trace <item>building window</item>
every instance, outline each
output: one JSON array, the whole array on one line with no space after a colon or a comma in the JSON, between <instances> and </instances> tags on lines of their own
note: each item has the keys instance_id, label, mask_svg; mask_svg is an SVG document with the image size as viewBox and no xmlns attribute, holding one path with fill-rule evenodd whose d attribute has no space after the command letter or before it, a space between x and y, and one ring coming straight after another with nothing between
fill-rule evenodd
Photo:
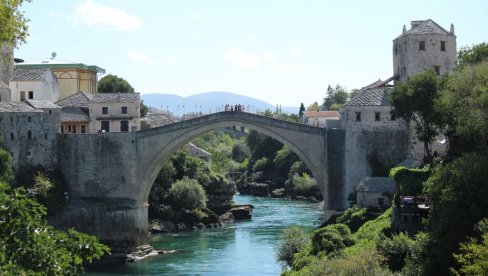
<instances>
[{"instance_id":1,"label":"building window","mask_svg":"<svg viewBox=\"0 0 488 276\"><path fill-rule=\"evenodd\" d=\"M361 121L361 112L357 112L355 113L356 115L356 121L359 121L357 122Z\"/></svg>"},{"instance_id":2,"label":"building window","mask_svg":"<svg viewBox=\"0 0 488 276\"><path fill-rule=\"evenodd\" d=\"M129 128L129 122L127 121L121 121L120 124L120 131L123 132L128 132Z\"/></svg>"},{"instance_id":3,"label":"building window","mask_svg":"<svg viewBox=\"0 0 488 276\"><path fill-rule=\"evenodd\" d=\"M20 100L23 101L25 100L25 91L20 91Z\"/></svg>"},{"instance_id":4,"label":"building window","mask_svg":"<svg viewBox=\"0 0 488 276\"><path fill-rule=\"evenodd\" d=\"M102 107L102 114L108 114L108 107Z\"/></svg>"},{"instance_id":5,"label":"building window","mask_svg":"<svg viewBox=\"0 0 488 276\"><path fill-rule=\"evenodd\" d=\"M377 200L378 206L383 207L384 205L384 198L377 198Z\"/></svg>"},{"instance_id":6,"label":"building window","mask_svg":"<svg viewBox=\"0 0 488 276\"><path fill-rule=\"evenodd\" d=\"M420 41L419 44L419 51L425 51L425 41Z\"/></svg>"},{"instance_id":7,"label":"building window","mask_svg":"<svg viewBox=\"0 0 488 276\"><path fill-rule=\"evenodd\" d=\"M29 129L28 134L28 138L29 140L32 139L32 133Z\"/></svg>"},{"instance_id":8,"label":"building window","mask_svg":"<svg viewBox=\"0 0 488 276\"><path fill-rule=\"evenodd\" d=\"M121 109L121 114L127 114L128 112L127 107L126 106L122 106Z\"/></svg>"},{"instance_id":9,"label":"building window","mask_svg":"<svg viewBox=\"0 0 488 276\"><path fill-rule=\"evenodd\" d=\"M29 91L28 94L28 98L30 99L34 99L33 95L33 91Z\"/></svg>"},{"instance_id":10,"label":"building window","mask_svg":"<svg viewBox=\"0 0 488 276\"><path fill-rule=\"evenodd\" d=\"M440 48L441 51L446 51L446 42L445 41L441 41Z\"/></svg>"},{"instance_id":11,"label":"building window","mask_svg":"<svg viewBox=\"0 0 488 276\"><path fill-rule=\"evenodd\" d=\"M110 132L110 122L108 121L101 121L101 131L104 132Z\"/></svg>"},{"instance_id":12,"label":"building window","mask_svg":"<svg viewBox=\"0 0 488 276\"><path fill-rule=\"evenodd\" d=\"M85 125L81 125L81 133L86 133L86 129Z\"/></svg>"},{"instance_id":13,"label":"building window","mask_svg":"<svg viewBox=\"0 0 488 276\"><path fill-rule=\"evenodd\" d=\"M437 75L440 75L440 66L433 66L434 69Z\"/></svg>"},{"instance_id":14,"label":"building window","mask_svg":"<svg viewBox=\"0 0 488 276\"><path fill-rule=\"evenodd\" d=\"M380 112L375 112L375 121L380 121Z\"/></svg>"}]
</instances>

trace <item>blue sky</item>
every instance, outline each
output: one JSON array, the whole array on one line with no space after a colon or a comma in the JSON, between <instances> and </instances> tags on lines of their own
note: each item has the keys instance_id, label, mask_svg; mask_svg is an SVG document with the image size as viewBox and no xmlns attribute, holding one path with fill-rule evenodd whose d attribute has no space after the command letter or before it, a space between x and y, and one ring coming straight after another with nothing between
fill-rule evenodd
<instances>
[{"instance_id":1,"label":"blue sky","mask_svg":"<svg viewBox=\"0 0 488 276\"><path fill-rule=\"evenodd\" d=\"M30 18L30 38L16 50L16 56L27 61L50 57L56 51L58 59L96 65L128 80L139 93L167 93L185 96L211 91L226 91L258 98L274 105L297 106L302 102L307 106L315 101L321 103L328 85L340 84L350 89L362 87L380 78L385 79L392 75L392 40L401 33L403 25L409 26L411 20L432 19L446 29L454 22L458 48L488 41L488 0L472 1L399 1L253 0L146 0L142 1L124 0L119 1L107 0L35 0L24 5L26 17Z\"/></svg>"}]
</instances>

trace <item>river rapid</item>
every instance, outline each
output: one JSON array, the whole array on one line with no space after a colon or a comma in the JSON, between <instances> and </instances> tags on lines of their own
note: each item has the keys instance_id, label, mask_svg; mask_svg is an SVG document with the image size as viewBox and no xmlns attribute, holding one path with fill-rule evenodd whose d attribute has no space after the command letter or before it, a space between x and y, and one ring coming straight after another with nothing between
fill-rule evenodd
<instances>
[{"instance_id":1,"label":"river rapid","mask_svg":"<svg viewBox=\"0 0 488 276\"><path fill-rule=\"evenodd\" d=\"M135 263L111 265L100 269L100 271L87 273L87 275L279 275L282 269L282 265L275 260L282 230L291 225L296 224L310 232L322 222L323 214L319 204L304 201L235 195L233 200L238 204L254 204L253 216L252 220L240 221L217 229L158 235L151 238L150 243L155 249L164 250L177 250L178 253L154 256Z\"/></svg>"}]
</instances>

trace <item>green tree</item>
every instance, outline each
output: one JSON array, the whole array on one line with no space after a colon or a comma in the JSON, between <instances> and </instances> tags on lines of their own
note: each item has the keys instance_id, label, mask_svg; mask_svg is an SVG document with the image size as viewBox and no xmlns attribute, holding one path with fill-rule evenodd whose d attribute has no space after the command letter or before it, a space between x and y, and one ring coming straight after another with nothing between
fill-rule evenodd
<instances>
[{"instance_id":1,"label":"green tree","mask_svg":"<svg viewBox=\"0 0 488 276\"><path fill-rule=\"evenodd\" d=\"M305 108L303 102L302 102L300 106L298 115L300 118L303 114L305 110Z\"/></svg>"},{"instance_id":2,"label":"green tree","mask_svg":"<svg viewBox=\"0 0 488 276\"><path fill-rule=\"evenodd\" d=\"M184 177L184 178L175 182L171 187L169 191L169 197L173 207L179 208L183 208L189 210L206 208L207 197L204 188L199 184L197 180Z\"/></svg>"},{"instance_id":3,"label":"green tree","mask_svg":"<svg viewBox=\"0 0 488 276\"><path fill-rule=\"evenodd\" d=\"M97 89L99 93L134 93L135 89L132 87L128 81L116 75L109 74L99 79ZM140 108L140 114L142 118L148 113L148 108L141 99Z\"/></svg>"},{"instance_id":4,"label":"green tree","mask_svg":"<svg viewBox=\"0 0 488 276\"><path fill-rule=\"evenodd\" d=\"M302 250L306 247L310 240L308 236L304 232L301 228L295 225L291 225L293 226L288 227L283 230L277 256L277 260L286 264L290 267L293 263L294 259L294 255Z\"/></svg>"},{"instance_id":5,"label":"green tree","mask_svg":"<svg viewBox=\"0 0 488 276\"><path fill-rule=\"evenodd\" d=\"M349 94L345 87L343 87L337 84L335 88L334 88L329 85L327 89L326 96L324 99L322 106L323 111L324 110L337 110L344 105L347 101L349 97Z\"/></svg>"},{"instance_id":6,"label":"green tree","mask_svg":"<svg viewBox=\"0 0 488 276\"><path fill-rule=\"evenodd\" d=\"M307 107L307 111L319 111L319 106L317 102L314 102L314 103L310 105Z\"/></svg>"},{"instance_id":7,"label":"green tree","mask_svg":"<svg viewBox=\"0 0 488 276\"><path fill-rule=\"evenodd\" d=\"M29 20L24 16L24 12L20 10L20 8L24 2L32 2L29 0L0 0L0 45L4 44L15 46L26 42L26 39L28 35L28 24Z\"/></svg>"},{"instance_id":8,"label":"green tree","mask_svg":"<svg viewBox=\"0 0 488 276\"><path fill-rule=\"evenodd\" d=\"M419 74L407 80L396 85L390 95L390 102L394 108L394 112L408 121L411 120L415 123L415 129L418 139L423 142L426 155L429 161L432 161L432 155L429 144L433 141L434 137L439 134L439 126L442 121L442 117L439 111L436 107L436 101L439 97L438 84L438 78L435 71L431 70L424 73Z\"/></svg>"},{"instance_id":9,"label":"green tree","mask_svg":"<svg viewBox=\"0 0 488 276\"><path fill-rule=\"evenodd\" d=\"M484 42L484 43L477 44L471 47L462 47L458 54L458 60L460 65L462 66L468 64L472 64L479 63L483 61L488 61L488 44Z\"/></svg>"}]
</instances>

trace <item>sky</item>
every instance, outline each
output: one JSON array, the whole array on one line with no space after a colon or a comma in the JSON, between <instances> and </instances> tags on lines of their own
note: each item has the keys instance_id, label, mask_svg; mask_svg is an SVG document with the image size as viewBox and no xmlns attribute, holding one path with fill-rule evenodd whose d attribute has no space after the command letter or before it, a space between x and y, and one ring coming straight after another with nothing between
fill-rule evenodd
<instances>
[{"instance_id":1,"label":"sky","mask_svg":"<svg viewBox=\"0 0 488 276\"><path fill-rule=\"evenodd\" d=\"M409 29L411 20L432 19L447 30L454 23L458 48L488 41L488 0L463 1L445 0L372 1L284 0L119 0L34 0L22 6L29 21L29 39L15 50L15 56L28 61L49 58L54 51L57 59L95 65L104 68L107 74L114 74L127 80L140 94L163 93L187 96L210 91L225 91L256 98L274 105L298 106L303 102L306 106L316 101L322 103L328 85L341 85L350 90L363 87L379 79L387 79L393 75L392 54L392 40L402 33L403 24Z\"/></svg>"}]
</instances>

